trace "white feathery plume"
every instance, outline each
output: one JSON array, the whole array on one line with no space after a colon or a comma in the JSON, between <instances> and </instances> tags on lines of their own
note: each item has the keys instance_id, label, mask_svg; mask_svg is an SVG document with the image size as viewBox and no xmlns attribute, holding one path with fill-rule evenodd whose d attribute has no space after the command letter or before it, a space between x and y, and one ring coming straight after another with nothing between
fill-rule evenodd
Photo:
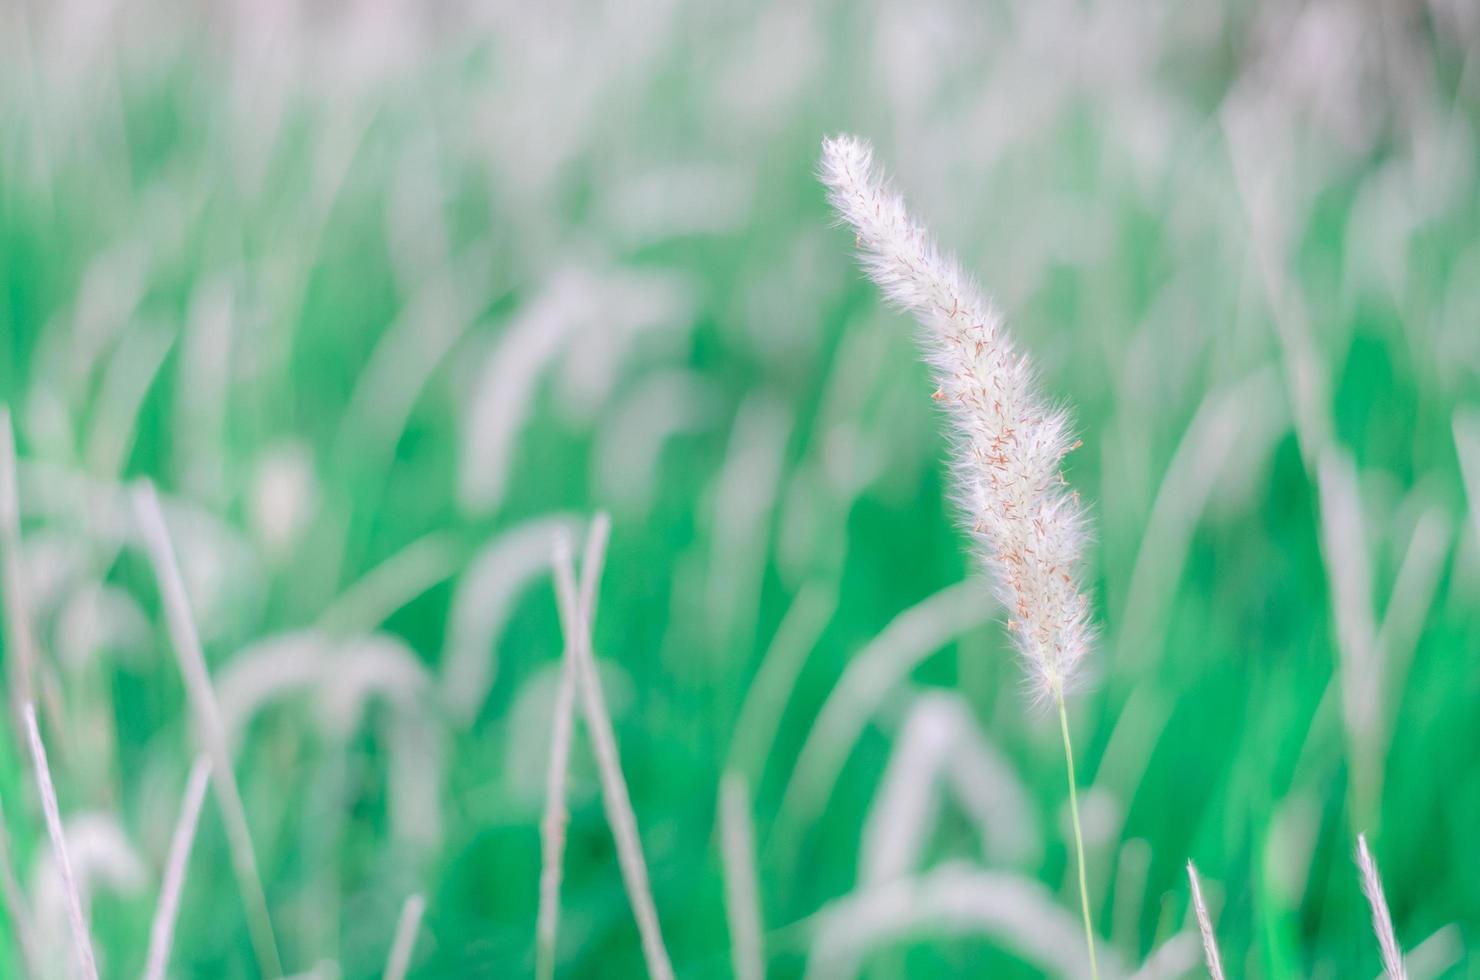
<instances>
[{"instance_id":1,"label":"white feathery plume","mask_svg":"<svg viewBox=\"0 0 1480 980\"><path fill-rule=\"evenodd\" d=\"M420 894L413 894L406 899L398 919L394 939L383 975L383 980L403 980L409 967L421 921L425 910L425 897Z\"/></svg>"},{"instance_id":2,"label":"white feathery plume","mask_svg":"<svg viewBox=\"0 0 1480 980\"><path fill-rule=\"evenodd\" d=\"M568 652L563 658L552 716L552 727L544 812L541 824L542 861L537 919L537 950L536 977L545 980L553 976L559 917L559 899L563 869L563 856L569 815L567 809L567 783L576 693L575 664ZM610 524L605 514L597 514L588 531L582 560L579 602L586 623L592 623L594 616L594 602L603 566Z\"/></svg>"},{"instance_id":3,"label":"white feathery plume","mask_svg":"<svg viewBox=\"0 0 1480 980\"><path fill-rule=\"evenodd\" d=\"M62 881L68 916L71 923L82 973L84 980L97 980L98 974L91 938L84 915L62 824L55 790L37 723L34 705L27 701L22 707L23 719L33 761L45 819Z\"/></svg>"},{"instance_id":4,"label":"white feathery plume","mask_svg":"<svg viewBox=\"0 0 1480 980\"><path fill-rule=\"evenodd\" d=\"M1224 973L1214 931L1208 910L1202 894L1199 876L1193 862L1188 860L1187 870L1191 886L1193 903L1211 980L1224 980Z\"/></svg>"},{"instance_id":5,"label":"white feathery plume","mask_svg":"<svg viewBox=\"0 0 1480 980\"><path fill-rule=\"evenodd\" d=\"M272 978L283 973L240 790L234 774L227 735L191 611L182 575L153 485L144 482L137 490L133 499L140 532L156 574L172 644L203 739L214 766L216 796L221 809L238 884L246 907L250 935L262 972Z\"/></svg>"},{"instance_id":6,"label":"white feathery plume","mask_svg":"<svg viewBox=\"0 0 1480 980\"><path fill-rule=\"evenodd\" d=\"M1364 834L1358 834L1357 861L1361 876L1362 889L1371 907L1374 932L1378 941L1385 972L1389 980L1408 980L1401 949L1394 933L1390 914L1378 870L1367 844Z\"/></svg>"},{"instance_id":7,"label":"white feathery plume","mask_svg":"<svg viewBox=\"0 0 1480 980\"><path fill-rule=\"evenodd\" d=\"M593 746L607 819L613 834L618 860L639 933L649 976L654 980L673 980L674 972L661 933L635 817L621 765L611 721L594 663L589 625L580 610L568 535L558 535L553 560L562 628L566 637L566 654L575 664L576 685L581 702L585 724Z\"/></svg>"},{"instance_id":8,"label":"white feathery plume","mask_svg":"<svg viewBox=\"0 0 1480 980\"><path fill-rule=\"evenodd\" d=\"M864 268L890 301L914 315L923 329L921 344L939 385L933 397L947 407L957 438L959 492L1009 615L1008 625L1038 693L1056 702L1065 752L1082 909L1091 978L1098 978L1071 740L1064 695L1092 641L1088 604L1076 580L1084 538L1084 517L1077 493L1067 492L1060 462L1073 448L1066 414L1041 400L1027 357L1015 351L1000 316L951 257L942 253L873 164L871 146L856 137L844 135L824 140L820 176L841 219L853 228Z\"/></svg>"},{"instance_id":9,"label":"white feathery plume","mask_svg":"<svg viewBox=\"0 0 1480 980\"><path fill-rule=\"evenodd\" d=\"M1088 605L1075 579L1084 537L1082 510L1076 494L1067 492L1059 470L1062 458L1074 448L1066 415L1041 399L1027 358L1015 350L999 315L951 257L942 253L873 164L871 147L862 139L845 135L824 140L820 176L839 215L855 232L864 268L891 302L914 315L923 328L921 341L939 386L933 397L948 409L959 443L957 470L961 496L1010 615L1009 627L1040 693L1058 697L1069 684L1092 641Z\"/></svg>"},{"instance_id":10,"label":"white feathery plume","mask_svg":"<svg viewBox=\"0 0 1480 980\"><path fill-rule=\"evenodd\" d=\"M204 755L197 758L190 772L178 819L171 842L157 906L151 927L144 980L164 980L187 867L211 771L210 756Z\"/></svg>"}]
</instances>

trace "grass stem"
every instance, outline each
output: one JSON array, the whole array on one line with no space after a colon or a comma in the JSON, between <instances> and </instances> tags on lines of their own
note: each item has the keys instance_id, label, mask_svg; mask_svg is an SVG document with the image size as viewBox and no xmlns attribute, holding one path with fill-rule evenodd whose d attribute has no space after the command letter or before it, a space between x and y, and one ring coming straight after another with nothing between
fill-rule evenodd
<instances>
[{"instance_id":1,"label":"grass stem","mask_svg":"<svg viewBox=\"0 0 1480 980\"><path fill-rule=\"evenodd\" d=\"M542 861L536 931L536 980L553 980L554 974L564 850L569 817L566 800L569 760L572 741L577 682L575 662L568 649L563 651L561 671L553 710L550 758L547 774L545 808L541 824ZM605 515L599 515L589 528L581 565L578 603L588 629L593 621L596 595L603 568L609 525ZM566 638L567 649L573 640Z\"/></svg>"},{"instance_id":2,"label":"grass stem","mask_svg":"<svg viewBox=\"0 0 1480 980\"><path fill-rule=\"evenodd\" d=\"M1075 770L1070 732L1062 689L1057 689L1055 693L1066 761L1071 818L1075 844L1081 905L1091 976L1092 980L1099 979L1086 873L1084 845L1078 803Z\"/></svg>"},{"instance_id":3,"label":"grass stem","mask_svg":"<svg viewBox=\"0 0 1480 980\"><path fill-rule=\"evenodd\" d=\"M227 736L191 610L177 556L153 485L145 482L136 490L134 501L138 530L155 571L169 633L190 702L200 724L202 738L214 768L212 783L223 817L233 866L247 914L248 929L261 973L268 978L282 977L283 971L241 793L235 776Z\"/></svg>"},{"instance_id":4,"label":"grass stem","mask_svg":"<svg viewBox=\"0 0 1480 980\"><path fill-rule=\"evenodd\" d=\"M595 757L605 810L617 851L618 861L639 933L650 980L673 980L675 974L663 939L630 795L622 770L610 714L606 706L591 645L590 626L580 607L568 537L557 538L554 566L558 601L567 654L574 665L574 672L584 720Z\"/></svg>"},{"instance_id":5,"label":"grass stem","mask_svg":"<svg viewBox=\"0 0 1480 980\"><path fill-rule=\"evenodd\" d=\"M81 977L85 980L99 980L94 951L69 851L54 785L40 733L33 704L28 701L22 706L23 718L29 743L45 819L52 846L77 952Z\"/></svg>"},{"instance_id":6,"label":"grass stem","mask_svg":"<svg viewBox=\"0 0 1480 980\"><path fill-rule=\"evenodd\" d=\"M396 927L392 946L382 980L404 980L410 965L426 904L425 897L419 893L408 896L403 905Z\"/></svg>"},{"instance_id":7,"label":"grass stem","mask_svg":"<svg viewBox=\"0 0 1480 980\"><path fill-rule=\"evenodd\" d=\"M179 818L171 840L166 867L154 918L151 927L144 980L164 980L189 859L211 773L212 765L209 755L202 754L195 762L189 775Z\"/></svg>"}]
</instances>

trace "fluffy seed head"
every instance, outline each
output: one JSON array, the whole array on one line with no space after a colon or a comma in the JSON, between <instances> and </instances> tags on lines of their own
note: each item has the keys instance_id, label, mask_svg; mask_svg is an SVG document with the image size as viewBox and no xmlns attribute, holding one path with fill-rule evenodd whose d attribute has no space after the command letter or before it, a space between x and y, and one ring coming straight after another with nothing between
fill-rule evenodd
<instances>
[{"instance_id":1,"label":"fluffy seed head","mask_svg":"<svg viewBox=\"0 0 1480 980\"><path fill-rule=\"evenodd\" d=\"M874 165L869 144L845 134L824 141L820 177L841 220L853 229L864 268L889 301L912 314L921 326L921 344L938 386L933 397L946 409L956 435L959 494L1010 617L1008 625L1040 694L1061 696L1092 642L1087 605L1076 578L1083 545L1083 513L1077 495L1068 491L1060 472L1061 459L1074 448L1066 415L1041 400L1028 359L1014 349L1000 316L951 256L942 253Z\"/></svg>"}]
</instances>

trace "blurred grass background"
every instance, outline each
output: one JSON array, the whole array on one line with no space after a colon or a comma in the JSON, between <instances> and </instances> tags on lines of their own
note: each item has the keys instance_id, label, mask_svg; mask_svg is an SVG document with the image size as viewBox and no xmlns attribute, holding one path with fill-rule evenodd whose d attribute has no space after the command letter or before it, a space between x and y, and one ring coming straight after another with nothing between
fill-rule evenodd
<instances>
[{"instance_id":1,"label":"blurred grass background","mask_svg":"<svg viewBox=\"0 0 1480 980\"><path fill-rule=\"evenodd\" d=\"M1358 830L1373 843L1416 976L1480 977L1480 499L1480 184L1476 183L1480 18L1469 3L1095 2L664 4L249 3L212 6L7 0L0 32L0 391L14 414L29 610L64 711L47 718L64 811L90 848L91 920L107 977L140 969L160 870L195 741L150 570L116 504L139 477L159 483L223 703L281 684L241 713L237 766L286 966L348 977L378 976L403 896L423 889L430 900L413 976L520 976L531 970L544 764L561 639L543 563L553 527L607 508L614 530L594 630L663 925L680 977L730 972L714 804L742 704L777 633L803 656L794 684L761 697L778 724L765 758L749 758L771 974L799 976L813 951L813 914L858 888L865 825L909 717L927 691L956 691L1022 786L1038 851L994 863L965 813L943 804L919 866L962 860L1038 880L1074 915L1061 757L1053 721L1029 705L989 599L872 708L832 791L787 783L822 706L858 653L899 615L972 573L947 487L947 452L909 330L862 281L813 177L820 136L843 128L871 135L923 219L982 279L1084 433L1067 469L1097 521L1089 578L1104 630L1091 684L1072 703L1097 926L1124 963L1137 963L1189 925L1185 861L1202 869L1232 976L1369 977L1380 965L1351 857ZM640 976L642 963L584 742L578 734L560 949L560 976ZM176 976L256 975L218 814L208 806L190 867L173 962ZM942 924L869 953L869 977L1043 976L1001 936L960 935ZM0 800L45 945L67 937L27 764L13 727L0 752ZM345 651L329 670L293 681L318 642Z\"/></svg>"}]
</instances>

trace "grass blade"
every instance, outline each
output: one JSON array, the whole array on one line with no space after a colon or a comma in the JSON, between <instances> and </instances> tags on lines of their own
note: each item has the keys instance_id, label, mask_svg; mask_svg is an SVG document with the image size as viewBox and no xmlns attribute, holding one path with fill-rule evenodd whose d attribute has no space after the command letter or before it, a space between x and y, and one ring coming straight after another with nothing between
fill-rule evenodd
<instances>
[{"instance_id":1,"label":"grass blade","mask_svg":"<svg viewBox=\"0 0 1480 980\"><path fill-rule=\"evenodd\" d=\"M34 705L27 701L21 709L34 765L46 823L62 880L68 915L74 936L79 962L84 980L97 980L98 976L94 952L69 854L55 790L37 723Z\"/></svg>"},{"instance_id":2,"label":"grass blade","mask_svg":"<svg viewBox=\"0 0 1480 980\"><path fill-rule=\"evenodd\" d=\"M562 669L553 712L549 767L547 777L545 807L541 825L542 862L537 923L536 978L546 980L553 976L559 917L559 901L568 813L566 805L567 780L576 691L574 663L567 648L563 655ZM609 524L605 519L597 519L588 531L581 569L580 607L587 623L593 621L595 597L603 568Z\"/></svg>"},{"instance_id":3,"label":"grass blade","mask_svg":"<svg viewBox=\"0 0 1480 980\"><path fill-rule=\"evenodd\" d=\"M413 894L406 899L398 920L394 939L383 976L383 980L403 980L408 969L425 908L425 898L420 894Z\"/></svg>"},{"instance_id":4,"label":"grass blade","mask_svg":"<svg viewBox=\"0 0 1480 980\"><path fill-rule=\"evenodd\" d=\"M750 789L743 775L729 771L722 779L720 797L721 846L724 870L726 909L731 941L731 956L735 980L763 980L766 972L759 885L757 879L756 854Z\"/></svg>"},{"instance_id":5,"label":"grass blade","mask_svg":"<svg viewBox=\"0 0 1480 980\"><path fill-rule=\"evenodd\" d=\"M229 840L235 874L245 904L252 941L261 972L270 977L281 977L282 969L242 798L234 773L223 722L196 631L182 577L154 487L146 482L137 490L134 500L139 529L156 573L172 643L192 707L197 716L216 773L215 788Z\"/></svg>"},{"instance_id":6,"label":"grass blade","mask_svg":"<svg viewBox=\"0 0 1480 980\"><path fill-rule=\"evenodd\" d=\"M555 552L555 576L562 623L567 641L566 651L574 662L577 684L587 728L592 740L608 822L612 830L622 874L640 934L649 976L655 980L674 980L673 968L663 941L629 792L622 772L613 729L594 663L589 627L579 608L569 541L563 534L557 541ZM596 519L604 522L604 514Z\"/></svg>"},{"instance_id":7,"label":"grass blade","mask_svg":"<svg viewBox=\"0 0 1480 980\"><path fill-rule=\"evenodd\" d=\"M171 841L165 873L154 918L151 926L145 980L164 980L187 867L211 771L210 757L203 755L197 758L190 772L181 807L181 812Z\"/></svg>"}]
</instances>

